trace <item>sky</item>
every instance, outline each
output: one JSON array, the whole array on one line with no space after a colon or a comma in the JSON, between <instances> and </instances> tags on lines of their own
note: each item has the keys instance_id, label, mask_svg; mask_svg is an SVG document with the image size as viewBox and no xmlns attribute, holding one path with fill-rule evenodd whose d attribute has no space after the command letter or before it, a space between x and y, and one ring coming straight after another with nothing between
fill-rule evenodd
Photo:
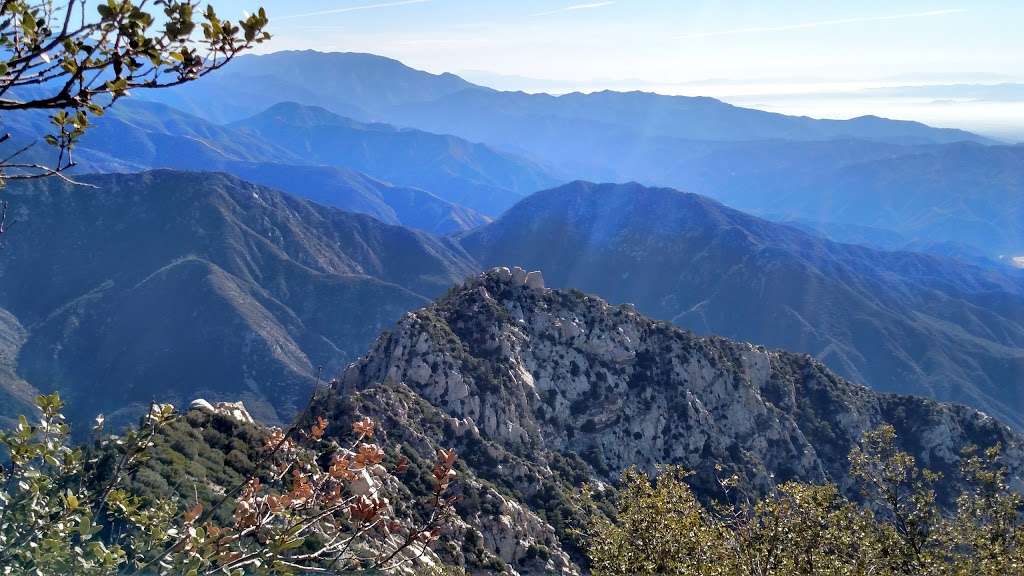
<instances>
[{"instance_id":1,"label":"sky","mask_svg":"<svg viewBox=\"0 0 1024 576\"><path fill-rule=\"evenodd\" d=\"M303 49L368 52L396 58L413 67L434 72L455 72L471 80L505 89L558 92L604 89L641 89L665 93L718 96L736 103L787 112L834 117L854 115L857 107L892 109L894 101L900 115L917 114L927 118L949 111L951 100L910 100L862 102L860 91L890 86L968 82L992 83L1024 80L1024 0L520 0L263 0L214 0L223 16L262 5L268 10L275 39L266 50ZM1024 103L1019 111L986 111L982 106L962 106L963 114L981 116L997 129L1004 114L1017 115L1024 134Z\"/></svg>"}]
</instances>

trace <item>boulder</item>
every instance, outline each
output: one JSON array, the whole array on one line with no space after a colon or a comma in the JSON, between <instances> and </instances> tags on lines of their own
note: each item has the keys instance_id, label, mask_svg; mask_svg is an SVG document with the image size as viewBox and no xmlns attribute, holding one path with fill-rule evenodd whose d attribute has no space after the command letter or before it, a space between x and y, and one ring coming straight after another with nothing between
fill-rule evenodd
<instances>
[{"instance_id":1,"label":"boulder","mask_svg":"<svg viewBox=\"0 0 1024 576\"><path fill-rule=\"evenodd\" d=\"M254 420L248 412L243 403L241 401L233 403L223 402L217 403L214 407L217 413L231 418L242 423L249 424L255 424Z\"/></svg>"},{"instance_id":2,"label":"boulder","mask_svg":"<svg viewBox=\"0 0 1024 576\"><path fill-rule=\"evenodd\" d=\"M189 405L189 410L197 410L211 414L217 414L228 417L240 422L248 424L255 424L255 422L241 401L232 403L228 402L221 402L213 404L204 399L196 399Z\"/></svg>"},{"instance_id":3,"label":"boulder","mask_svg":"<svg viewBox=\"0 0 1024 576\"><path fill-rule=\"evenodd\" d=\"M212 413L216 413L214 406L204 399L197 399L192 401L189 407L189 410L198 410L203 412Z\"/></svg>"},{"instance_id":4,"label":"boulder","mask_svg":"<svg viewBox=\"0 0 1024 576\"><path fill-rule=\"evenodd\" d=\"M528 273L525 279L525 284L528 288L536 290L543 290L545 287L544 277L540 271L533 271Z\"/></svg>"},{"instance_id":5,"label":"boulder","mask_svg":"<svg viewBox=\"0 0 1024 576\"><path fill-rule=\"evenodd\" d=\"M380 485L379 481L375 478L364 468L356 472L356 476L350 483L350 489L354 495L358 496L371 497L375 496L379 490Z\"/></svg>"},{"instance_id":6,"label":"boulder","mask_svg":"<svg viewBox=\"0 0 1024 576\"><path fill-rule=\"evenodd\" d=\"M516 266L511 271L511 278L513 285L522 285L526 282L527 276L527 272L523 268Z\"/></svg>"}]
</instances>

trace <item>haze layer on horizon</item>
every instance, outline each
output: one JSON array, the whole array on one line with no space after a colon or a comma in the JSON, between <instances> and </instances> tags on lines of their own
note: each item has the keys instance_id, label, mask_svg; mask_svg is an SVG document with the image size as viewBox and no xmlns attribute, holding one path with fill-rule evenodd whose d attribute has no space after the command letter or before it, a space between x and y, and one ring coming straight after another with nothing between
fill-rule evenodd
<instances>
[{"instance_id":1,"label":"haze layer on horizon","mask_svg":"<svg viewBox=\"0 0 1024 576\"><path fill-rule=\"evenodd\" d=\"M882 1L742 0L721 1L631 0L295 0L222 0L218 5L223 16L264 5L270 13L275 40L267 50L305 49L365 52L391 57L424 71L457 73L472 81L497 88L554 93L603 90L642 90L670 94L714 96L742 106L820 117L846 118L868 114L923 121L935 125L965 128L1013 140L1024 140L1024 88L995 97L969 90L893 92L892 88L966 84L987 86L1024 81L1024 39L1015 31L1024 18L1024 3L1008 0L974 0L968 2L921 0Z\"/></svg>"}]
</instances>

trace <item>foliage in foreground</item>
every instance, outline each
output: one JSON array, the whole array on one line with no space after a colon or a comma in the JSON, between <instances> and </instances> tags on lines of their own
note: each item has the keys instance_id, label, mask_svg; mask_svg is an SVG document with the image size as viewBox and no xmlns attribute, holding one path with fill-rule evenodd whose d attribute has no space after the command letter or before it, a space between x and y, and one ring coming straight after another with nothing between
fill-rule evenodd
<instances>
[{"instance_id":1,"label":"foliage in foreground","mask_svg":"<svg viewBox=\"0 0 1024 576\"><path fill-rule=\"evenodd\" d=\"M11 180L35 179L55 176L70 181L64 173L76 165L71 154L75 145L90 126L91 119L103 115L115 102L136 90L167 88L192 82L227 65L233 58L272 38L266 30L269 20L263 7L235 22L220 18L211 4L202 9L197 0L3 0L0 4L0 121L5 121L8 114L30 111L48 111L53 133L38 135L56 150L53 162L39 161L34 140L22 142L8 133L0 133L0 186ZM0 200L0 234L6 233L8 203Z\"/></svg>"},{"instance_id":2,"label":"foliage in foreground","mask_svg":"<svg viewBox=\"0 0 1024 576\"><path fill-rule=\"evenodd\" d=\"M442 450L433 471L434 487L429 502L405 502L394 477L406 466L373 443L375 424L366 418L352 425L352 441L342 445L325 437L326 420L287 430L247 428L242 436L256 445L242 446L223 490L207 485L203 496L151 498L138 489L163 453L160 442L182 438L181 432L214 434L216 418L189 413L187 422L169 406L154 405L137 429L118 436L102 435L100 421L94 445L84 450L71 447L59 397L39 397L40 419L33 424L23 417L13 431L0 433L7 459L0 472L0 573L13 575L216 574L285 574L344 573L364 570L391 573L425 567L415 561L428 552L454 514L455 499L448 495L456 454ZM960 467L966 489L949 515L938 505L933 487L940 477L918 467L911 456L898 450L891 426L866 433L859 447L850 453L850 470L860 497L851 500L837 487L788 482L760 500L737 493L734 478L720 482L730 504L700 502L687 483L688 473L678 467L664 467L655 481L637 470L626 471L611 518L586 489L583 500L590 521L579 534L595 575L612 575L791 576L943 575L982 576L1024 574L1024 499L1009 488L998 448L964 451ZM180 427L171 437L163 430Z\"/></svg>"},{"instance_id":3,"label":"foliage in foreground","mask_svg":"<svg viewBox=\"0 0 1024 576\"><path fill-rule=\"evenodd\" d=\"M687 472L677 467L664 467L655 482L634 468L624 473L614 520L598 512L586 490L583 498L590 511L590 523L581 533L595 575L646 575L771 576L816 575L855 576L932 575L999 576L1024 573L1024 525L1021 520L1022 498L1007 486L1007 471L999 462L998 446L980 454L974 449L964 450L961 473L969 488L959 497L954 514L942 514L932 487L939 477L917 467L913 457L896 449L894 429L888 426L866 433L860 446L850 454L851 472L863 501L854 502L844 496L837 487L788 482L761 500L731 496L740 503L702 505L687 484ZM731 478L721 482L728 495L733 491Z\"/></svg>"},{"instance_id":4,"label":"foliage in foreground","mask_svg":"<svg viewBox=\"0 0 1024 576\"><path fill-rule=\"evenodd\" d=\"M23 416L14 430L0 433L7 460L0 472L0 566L3 574L61 575L164 574L168 575L336 573L369 570L387 573L405 568L426 553L452 515L453 499L447 495L456 456L453 451L440 451L434 471L433 494L415 515L395 512L410 505L391 501L394 474L403 472L400 460L390 470L384 466L385 451L373 442L375 423L367 418L352 424L353 440L345 446L323 437L328 423L320 418L306 429L272 430L264 436L252 473L224 491L214 503L148 499L127 488L148 458L162 429L181 417L168 405L154 405L138 429L119 436L101 436L89 451L71 447L58 395L38 397L41 416L35 425ZM101 419L95 432L101 435Z\"/></svg>"}]
</instances>

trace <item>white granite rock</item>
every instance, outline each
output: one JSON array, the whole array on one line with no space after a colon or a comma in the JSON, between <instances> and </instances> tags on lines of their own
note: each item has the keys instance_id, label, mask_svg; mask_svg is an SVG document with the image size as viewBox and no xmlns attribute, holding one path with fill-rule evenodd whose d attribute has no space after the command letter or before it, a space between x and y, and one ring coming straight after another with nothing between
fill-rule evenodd
<instances>
[{"instance_id":1,"label":"white granite rock","mask_svg":"<svg viewBox=\"0 0 1024 576\"><path fill-rule=\"evenodd\" d=\"M542 272L538 271L533 271L528 273L525 279L525 284L528 288L536 290L542 290L545 288L545 284Z\"/></svg>"},{"instance_id":2,"label":"white granite rock","mask_svg":"<svg viewBox=\"0 0 1024 576\"><path fill-rule=\"evenodd\" d=\"M197 410L209 413L215 413L216 411L213 406L213 405L204 399L197 399L192 401L189 407L189 410Z\"/></svg>"}]
</instances>

